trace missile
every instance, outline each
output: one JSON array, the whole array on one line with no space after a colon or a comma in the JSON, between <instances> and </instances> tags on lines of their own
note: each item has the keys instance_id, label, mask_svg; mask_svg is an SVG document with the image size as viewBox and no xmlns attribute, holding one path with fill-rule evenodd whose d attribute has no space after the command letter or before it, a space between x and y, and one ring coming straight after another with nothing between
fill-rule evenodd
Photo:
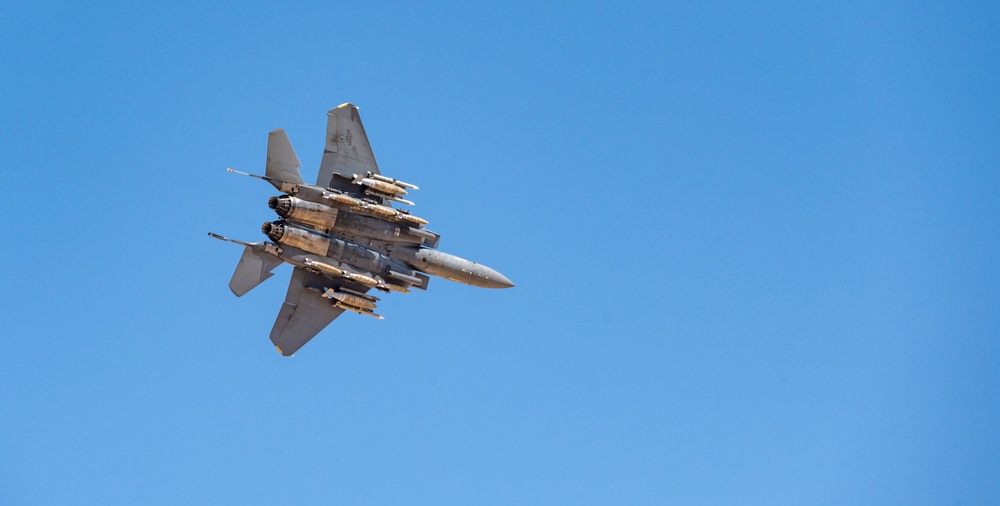
<instances>
[{"instance_id":1,"label":"missile","mask_svg":"<svg viewBox=\"0 0 1000 506\"><path fill-rule=\"evenodd\" d=\"M362 203L359 207L360 212L374 217L390 221L398 221L398 212L393 208L386 206L375 204Z\"/></svg>"},{"instance_id":2,"label":"missile","mask_svg":"<svg viewBox=\"0 0 1000 506\"><path fill-rule=\"evenodd\" d=\"M338 301L333 303L333 305L338 308L354 312L360 314L373 317L380 320L384 320L384 317L378 314L374 313L371 309L367 309L359 308L348 305Z\"/></svg>"},{"instance_id":3,"label":"missile","mask_svg":"<svg viewBox=\"0 0 1000 506\"><path fill-rule=\"evenodd\" d=\"M354 174L352 180L354 184L362 185L366 187L365 192L366 194L388 199L409 205L415 205L410 201L402 198L399 196L408 194L403 186L370 177L366 177Z\"/></svg>"},{"instance_id":4,"label":"missile","mask_svg":"<svg viewBox=\"0 0 1000 506\"><path fill-rule=\"evenodd\" d=\"M328 191L323 193L323 198L330 200L334 203L339 205L348 207L350 211L390 221L397 221L397 217L398 211L390 207L374 204L370 204L364 201L342 194Z\"/></svg>"},{"instance_id":5,"label":"missile","mask_svg":"<svg viewBox=\"0 0 1000 506\"><path fill-rule=\"evenodd\" d=\"M391 277L404 282L411 285L419 285L423 282L419 278L405 274L390 270L388 274Z\"/></svg>"},{"instance_id":6,"label":"missile","mask_svg":"<svg viewBox=\"0 0 1000 506\"><path fill-rule=\"evenodd\" d=\"M385 318L373 312L375 305L370 299L378 299L355 291L341 287L339 292L332 289L327 289L323 291L317 288L309 287L309 290L319 293L326 298L331 299L334 307L364 315L373 317L380 320Z\"/></svg>"},{"instance_id":7,"label":"missile","mask_svg":"<svg viewBox=\"0 0 1000 506\"><path fill-rule=\"evenodd\" d=\"M363 203L359 200L343 194L327 191L322 193L323 198L324 198L345 206L357 207L361 207Z\"/></svg>"},{"instance_id":8,"label":"missile","mask_svg":"<svg viewBox=\"0 0 1000 506\"><path fill-rule=\"evenodd\" d=\"M374 303L377 303L380 299L377 297L358 291L345 287L339 287L338 290L340 292L351 294L361 297Z\"/></svg>"},{"instance_id":9,"label":"missile","mask_svg":"<svg viewBox=\"0 0 1000 506\"><path fill-rule=\"evenodd\" d=\"M330 277L339 277L362 285L371 288L380 285L380 282L374 278L361 274L348 272L331 265L308 258L306 258L303 263L308 267Z\"/></svg>"},{"instance_id":10,"label":"missile","mask_svg":"<svg viewBox=\"0 0 1000 506\"><path fill-rule=\"evenodd\" d=\"M389 195L406 195L407 193L406 189L393 183L367 177L363 177L355 175L354 179L354 183L363 185L377 192Z\"/></svg>"},{"instance_id":11,"label":"missile","mask_svg":"<svg viewBox=\"0 0 1000 506\"><path fill-rule=\"evenodd\" d=\"M387 283L383 283L373 288L387 293L393 291L403 293L410 293L409 289L403 286L394 284Z\"/></svg>"},{"instance_id":12,"label":"missile","mask_svg":"<svg viewBox=\"0 0 1000 506\"><path fill-rule=\"evenodd\" d=\"M426 225L429 223L427 220L405 213L399 212L400 216L399 216L402 220L410 222L417 225Z\"/></svg>"},{"instance_id":13,"label":"missile","mask_svg":"<svg viewBox=\"0 0 1000 506\"><path fill-rule=\"evenodd\" d=\"M380 192L374 191L373 192L371 188L365 189L365 193L371 195L388 199L397 202L409 205L416 205L412 201L401 198L395 195L381 194Z\"/></svg>"},{"instance_id":14,"label":"missile","mask_svg":"<svg viewBox=\"0 0 1000 506\"><path fill-rule=\"evenodd\" d=\"M324 295L326 298L337 301L343 304L360 309L374 309L376 304L364 297L359 296L347 293L334 291L333 289L328 289Z\"/></svg>"},{"instance_id":15,"label":"missile","mask_svg":"<svg viewBox=\"0 0 1000 506\"><path fill-rule=\"evenodd\" d=\"M351 212L366 215L385 220L395 222L405 221L409 223L420 225L424 225L429 224L427 220L400 211L391 207L377 204L372 204L343 194L327 191L322 194L323 198L327 199L338 205L348 207Z\"/></svg>"},{"instance_id":16,"label":"missile","mask_svg":"<svg viewBox=\"0 0 1000 506\"><path fill-rule=\"evenodd\" d=\"M420 189L415 185L400 181L396 179L387 177L382 175L373 173L369 171L367 174L368 177L373 179L392 184L406 188L416 190Z\"/></svg>"},{"instance_id":17,"label":"missile","mask_svg":"<svg viewBox=\"0 0 1000 506\"><path fill-rule=\"evenodd\" d=\"M373 287L378 285L379 283L376 279L365 275L345 272L344 279L360 284L367 287Z\"/></svg>"},{"instance_id":18,"label":"missile","mask_svg":"<svg viewBox=\"0 0 1000 506\"><path fill-rule=\"evenodd\" d=\"M304 261L305 266L320 272L320 273L334 277L345 277L346 272L338 268L331 265L313 260L307 257Z\"/></svg>"}]
</instances>

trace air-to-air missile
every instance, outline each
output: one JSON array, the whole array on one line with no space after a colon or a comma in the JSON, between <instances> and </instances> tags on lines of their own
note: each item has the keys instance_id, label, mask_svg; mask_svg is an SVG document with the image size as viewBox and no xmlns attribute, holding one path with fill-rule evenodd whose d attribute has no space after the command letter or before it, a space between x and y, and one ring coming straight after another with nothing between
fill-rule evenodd
<instances>
[{"instance_id":1,"label":"air-to-air missile","mask_svg":"<svg viewBox=\"0 0 1000 506\"><path fill-rule=\"evenodd\" d=\"M392 206L392 202L410 205L414 203L401 197L419 189L416 185L381 175L356 108L349 103L329 111L326 145L316 185L304 183L299 170L300 164L284 131L280 129L269 133L266 172L263 176L227 169L231 172L264 180L283 193L269 199L267 204L280 219L264 223L261 229L270 242L248 243L209 234L213 237L246 246L229 286L237 296L241 296L272 275L270 271L282 263L292 264L294 269L285 302L271 331L271 340L282 354L291 355L345 310L382 319L374 310L379 299L366 293L370 289L408 293L411 288L426 289L430 275L474 286L493 288L513 287L513 283L497 271L478 263L436 250L441 236L425 228L429 221Z\"/></svg>"}]
</instances>

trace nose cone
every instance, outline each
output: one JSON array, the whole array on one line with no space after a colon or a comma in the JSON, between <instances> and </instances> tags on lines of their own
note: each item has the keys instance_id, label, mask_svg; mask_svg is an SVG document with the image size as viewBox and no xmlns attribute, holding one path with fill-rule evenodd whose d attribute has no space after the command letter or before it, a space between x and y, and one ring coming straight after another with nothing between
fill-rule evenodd
<instances>
[{"instance_id":1,"label":"nose cone","mask_svg":"<svg viewBox=\"0 0 1000 506\"><path fill-rule=\"evenodd\" d=\"M509 288L516 285L503 275L493 269L489 269L489 273L486 277L485 282L482 286L489 288Z\"/></svg>"}]
</instances>

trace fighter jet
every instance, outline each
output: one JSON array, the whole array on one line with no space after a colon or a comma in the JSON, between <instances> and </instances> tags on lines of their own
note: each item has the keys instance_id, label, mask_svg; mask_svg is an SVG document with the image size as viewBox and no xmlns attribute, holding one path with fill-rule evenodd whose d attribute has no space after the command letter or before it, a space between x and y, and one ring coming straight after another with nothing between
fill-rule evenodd
<instances>
[{"instance_id":1,"label":"fighter jet","mask_svg":"<svg viewBox=\"0 0 1000 506\"><path fill-rule=\"evenodd\" d=\"M329 111L325 148L315 186L303 182L298 159L283 128L269 132L265 176L232 170L228 171L264 180L283 194L269 198L268 206L278 214L278 220L264 223L261 230L270 241L248 243L209 233L211 237L245 246L228 287L238 298L272 276L274 268L286 262L294 267L286 295L270 334L271 341L282 355L289 357L345 311L382 319L375 311L380 300L369 291L409 293L410 289L427 290L430 275L478 287L505 288L515 286L508 278L487 266L436 250L441 236L424 227L429 222L391 204L414 204L405 197L418 186L381 175L356 106L346 103Z\"/></svg>"}]
</instances>

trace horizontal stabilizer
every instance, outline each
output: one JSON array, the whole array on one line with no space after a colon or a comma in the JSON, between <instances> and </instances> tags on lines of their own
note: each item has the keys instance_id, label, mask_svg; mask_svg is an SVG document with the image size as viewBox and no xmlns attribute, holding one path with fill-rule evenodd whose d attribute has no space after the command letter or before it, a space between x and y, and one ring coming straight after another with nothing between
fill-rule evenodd
<instances>
[{"instance_id":1,"label":"horizontal stabilizer","mask_svg":"<svg viewBox=\"0 0 1000 506\"><path fill-rule=\"evenodd\" d=\"M272 270L283 263L281 259L274 255L265 251L258 251L251 245L247 245L229 284L230 289L236 296L240 297L273 275Z\"/></svg>"}]
</instances>

